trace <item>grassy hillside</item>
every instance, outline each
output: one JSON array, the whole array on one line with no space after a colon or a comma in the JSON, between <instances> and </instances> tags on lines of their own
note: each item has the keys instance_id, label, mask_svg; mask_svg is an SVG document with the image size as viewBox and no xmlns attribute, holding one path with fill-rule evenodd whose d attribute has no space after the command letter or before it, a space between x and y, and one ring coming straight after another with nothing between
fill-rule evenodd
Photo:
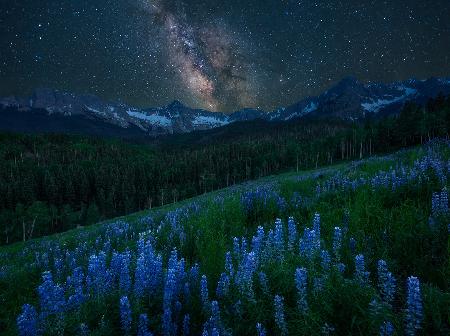
<instances>
[{"instance_id":1,"label":"grassy hillside","mask_svg":"<svg viewBox=\"0 0 450 336\"><path fill-rule=\"evenodd\" d=\"M349 335L447 335L450 331L450 239L449 214L447 189L450 176L450 144L445 141L433 141L427 145L383 157L377 157L317 170L273 176L239 185L173 204L60 234L0 248L0 333L6 335L30 335L43 333L47 335L149 335L150 330L154 335L314 335L318 334Z\"/></svg>"},{"instance_id":2,"label":"grassy hillside","mask_svg":"<svg viewBox=\"0 0 450 336\"><path fill-rule=\"evenodd\" d=\"M162 205L247 181L292 170L309 169L390 152L422 143L434 137L448 137L450 128L450 98L438 97L424 108L407 104L400 115L377 120L366 120L365 124L328 120L303 119L286 122L269 122L257 120L251 122L237 123L207 131L157 138L153 144L132 144L117 140L64 135L34 135L0 134L0 245L61 232L107 219Z\"/></svg>"}]
</instances>

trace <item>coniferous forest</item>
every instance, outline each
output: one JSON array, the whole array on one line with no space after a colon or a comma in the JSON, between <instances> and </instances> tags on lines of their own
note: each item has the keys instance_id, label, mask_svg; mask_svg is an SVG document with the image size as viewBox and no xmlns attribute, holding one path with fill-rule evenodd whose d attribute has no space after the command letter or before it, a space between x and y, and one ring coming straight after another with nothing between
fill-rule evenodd
<instances>
[{"instance_id":1,"label":"coniferous forest","mask_svg":"<svg viewBox=\"0 0 450 336\"><path fill-rule=\"evenodd\" d=\"M232 124L223 128L165 137L142 143L125 142L117 139L104 139L71 135L50 134L44 135L0 134L0 244L7 244L64 231L133 212L171 203L242 182L290 170L305 170L349 160L358 159L424 143L435 137L448 137L450 129L450 97L437 96L422 107L414 104L406 104L399 115L353 122L307 118L297 121L272 123L263 121L245 122Z\"/></svg>"}]
</instances>

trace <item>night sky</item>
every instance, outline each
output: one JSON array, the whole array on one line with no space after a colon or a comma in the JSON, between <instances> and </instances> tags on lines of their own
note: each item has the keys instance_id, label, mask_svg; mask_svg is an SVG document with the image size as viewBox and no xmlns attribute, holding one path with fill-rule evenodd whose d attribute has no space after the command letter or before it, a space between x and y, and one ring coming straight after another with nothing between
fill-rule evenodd
<instances>
[{"instance_id":1,"label":"night sky","mask_svg":"<svg viewBox=\"0 0 450 336\"><path fill-rule=\"evenodd\" d=\"M340 1L246 0L58 0L46 1L28 0L2 1L0 5L0 95L28 95L37 87L49 87L81 93L92 93L109 100L120 100L139 107L160 106L177 99L192 107L200 107L216 111L230 111L245 107L257 107L267 110L291 104L306 96L319 94L347 75L353 75L364 81L389 81L450 75L450 0Z\"/></svg>"}]
</instances>

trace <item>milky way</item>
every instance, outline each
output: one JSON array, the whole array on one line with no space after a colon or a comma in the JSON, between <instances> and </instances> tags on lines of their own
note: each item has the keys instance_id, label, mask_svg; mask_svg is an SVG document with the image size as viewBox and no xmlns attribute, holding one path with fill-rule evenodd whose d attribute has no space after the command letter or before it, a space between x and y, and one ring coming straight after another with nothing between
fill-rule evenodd
<instances>
[{"instance_id":1,"label":"milky way","mask_svg":"<svg viewBox=\"0 0 450 336\"><path fill-rule=\"evenodd\" d=\"M150 15L153 24L157 25L165 39L165 45L169 63L177 73L188 91L196 98L196 105L200 106L213 111L220 110L223 106L232 102L240 106L252 106L255 102L253 89L256 87L248 77L249 66L240 52L240 47L226 29L224 23L218 22L214 25L208 24L195 27L189 23L186 15L183 10L173 11L166 7L165 1L161 0L145 1L138 2Z\"/></svg>"},{"instance_id":2,"label":"milky way","mask_svg":"<svg viewBox=\"0 0 450 336\"><path fill-rule=\"evenodd\" d=\"M95 94L104 99L124 102L139 107L162 106L176 99L192 107L228 112L247 107L259 108L269 111L295 103L304 97L318 95L346 76L352 75L364 82L373 81L392 82L412 78L447 77L450 72L450 0L425 1L421 0L345 0L312 1L296 0L78 0L22 0L0 2L0 95L29 96L36 87L47 87L79 93Z\"/></svg>"}]
</instances>

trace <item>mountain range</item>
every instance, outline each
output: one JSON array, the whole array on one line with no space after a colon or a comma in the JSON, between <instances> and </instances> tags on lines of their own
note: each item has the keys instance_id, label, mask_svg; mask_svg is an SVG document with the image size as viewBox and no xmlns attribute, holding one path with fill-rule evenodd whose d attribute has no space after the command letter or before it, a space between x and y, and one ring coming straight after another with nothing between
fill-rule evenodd
<instances>
[{"instance_id":1,"label":"mountain range","mask_svg":"<svg viewBox=\"0 0 450 336\"><path fill-rule=\"evenodd\" d=\"M0 129L8 131L31 132L62 132L125 137L136 136L155 136L164 134L179 133L210 129L227 125L237 121L248 121L258 119L269 121L287 121L308 116L323 118L331 117L347 120L358 120L370 115L386 115L398 113L408 100L422 105L430 98L434 98L439 94L450 95L450 78L432 78L425 80L410 79L402 82L384 83L363 83L352 77L346 77L321 95L302 99L298 103L269 112L248 108L228 114L187 107L179 101L175 101L166 106L151 108L138 108L119 102L107 102L94 95L82 95L50 89L37 89L31 96L26 98L13 96L0 98Z\"/></svg>"}]
</instances>

